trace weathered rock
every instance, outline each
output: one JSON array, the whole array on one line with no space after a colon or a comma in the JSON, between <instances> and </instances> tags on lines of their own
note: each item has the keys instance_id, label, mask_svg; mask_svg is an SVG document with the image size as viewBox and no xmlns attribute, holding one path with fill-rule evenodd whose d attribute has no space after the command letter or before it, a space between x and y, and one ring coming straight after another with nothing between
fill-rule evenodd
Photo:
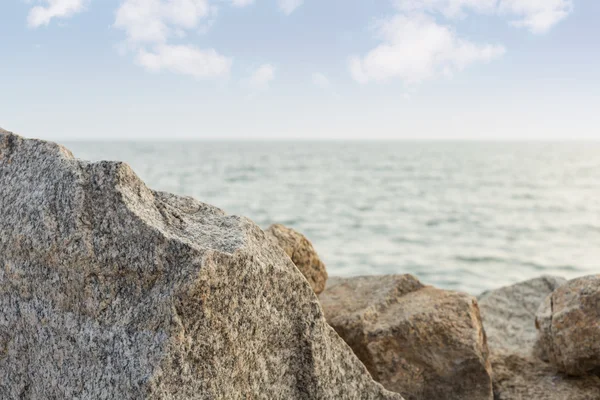
<instances>
[{"instance_id":1,"label":"weathered rock","mask_svg":"<svg viewBox=\"0 0 600 400\"><path fill-rule=\"evenodd\" d=\"M56 144L0 133L0 379L0 399L8 399L308 399L401 399L374 381L350 349L326 323L316 296L286 255L266 237L263 231L248 219L224 214L220 209L186 198L149 190L126 164L115 162L88 163L74 159L69 151Z\"/></svg>"},{"instance_id":2,"label":"weathered rock","mask_svg":"<svg viewBox=\"0 0 600 400\"><path fill-rule=\"evenodd\" d=\"M554 367L534 357L526 356L516 353L497 353L492 351L491 357L494 380L494 400L600 400L600 378L592 375L581 377L571 377L558 373Z\"/></svg>"},{"instance_id":3,"label":"weathered rock","mask_svg":"<svg viewBox=\"0 0 600 400\"><path fill-rule=\"evenodd\" d=\"M534 345L536 340L535 313L539 305L548 294L565 283L565 279L546 276L487 292L478 297L483 324L487 335L493 374L494 400L501 400L572 400L587 400L600 399L600 380L596 377L590 376L579 378L572 378L560 373L553 367L534 356Z\"/></svg>"},{"instance_id":4,"label":"weathered rock","mask_svg":"<svg viewBox=\"0 0 600 400\"><path fill-rule=\"evenodd\" d=\"M503 350L521 352L525 349L529 352L536 340L537 332L535 325L535 314L539 306L546 296L558 287L566 282L564 278L548 276L541 277L498 289L486 292L478 297L478 302L485 331L490 351L497 350Z\"/></svg>"},{"instance_id":5,"label":"weathered rock","mask_svg":"<svg viewBox=\"0 0 600 400\"><path fill-rule=\"evenodd\" d=\"M568 374L578 376L593 371L600 372L600 275L593 275L572 280L553 291L541 304L536 317L536 325L539 331L539 346L544 352L550 362L560 370Z\"/></svg>"},{"instance_id":6,"label":"weathered rock","mask_svg":"<svg viewBox=\"0 0 600 400\"><path fill-rule=\"evenodd\" d=\"M446 291L423 285L411 275L395 275L391 276L376 276L345 279L333 278L329 280L328 287L320 296L321 301L327 320L352 348L369 370L374 378L388 389L401 393L406 399L447 400L465 400L492 399L491 373L485 334L482 328L477 303L473 297L461 293Z\"/></svg>"},{"instance_id":7,"label":"weathered rock","mask_svg":"<svg viewBox=\"0 0 600 400\"><path fill-rule=\"evenodd\" d=\"M279 224L274 224L268 228L265 232L274 239L285 252L308 281L316 294L320 294L325 288L328 275L324 264L320 259L311 242L302 234L292 229Z\"/></svg>"}]
</instances>

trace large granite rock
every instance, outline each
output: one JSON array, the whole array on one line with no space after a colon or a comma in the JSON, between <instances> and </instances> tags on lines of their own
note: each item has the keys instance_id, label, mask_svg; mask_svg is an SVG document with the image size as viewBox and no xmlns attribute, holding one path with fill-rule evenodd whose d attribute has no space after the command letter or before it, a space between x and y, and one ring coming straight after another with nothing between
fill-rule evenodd
<instances>
[{"instance_id":1,"label":"large granite rock","mask_svg":"<svg viewBox=\"0 0 600 400\"><path fill-rule=\"evenodd\" d=\"M262 230L246 218L229 216L209 204L148 189L126 164L115 162L90 163L74 159L69 150L52 143L26 139L4 132L0 134L0 399L8 399L303 399L402 399L373 381L367 371L340 337L327 325L314 292L281 249L269 242Z\"/></svg>"},{"instance_id":2,"label":"large granite rock","mask_svg":"<svg viewBox=\"0 0 600 400\"><path fill-rule=\"evenodd\" d=\"M274 239L290 258L299 270L306 278L316 294L320 294L325 288L328 275L324 263L321 261L312 244L304 235L292 229L279 224L273 224L265 232Z\"/></svg>"},{"instance_id":3,"label":"large granite rock","mask_svg":"<svg viewBox=\"0 0 600 400\"><path fill-rule=\"evenodd\" d=\"M530 350L536 341L537 333L535 325L535 314L539 306L547 295L566 282L564 278L548 276L538 278L483 293L478 298L478 302L484 327L487 335L489 350L507 350L511 352L521 352L525 349Z\"/></svg>"},{"instance_id":4,"label":"large granite rock","mask_svg":"<svg viewBox=\"0 0 600 400\"><path fill-rule=\"evenodd\" d=\"M493 374L494 400L501 400L589 400L600 399L600 378L593 376L574 378L560 373L552 366L539 359L535 344L536 340L535 313L543 299L567 281L561 278L545 276L484 293L478 299L483 324L487 335Z\"/></svg>"},{"instance_id":5,"label":"large granite rock","mask_svg":"<svg viewBox=\"0 0 600 400\"><path fill-rule=\"evenodd\" d=\"M560 370L571 375L584 375L592 371L600 373L600 275L593 275L572 280L552 292L541 304L536 317L536 325L539 330L539 345L550 362Z\"/></svg>"},{"instance_id":6,"label":"large granite rock","mask_svg":"<svg viewBox=\"0 0 600 400\"><path fill-rule=\"evenodd\" d=\"M491 373L485 334L482 328L476 300L469 295L436 289L422 284L411 275L358 277L348 279L330 278L328 287L320 296L327 320L352 348L369 370L374 378L387 388L402 394L406 399L441 400L468 400L492 399Z\"/></svg>"}]
</instances>

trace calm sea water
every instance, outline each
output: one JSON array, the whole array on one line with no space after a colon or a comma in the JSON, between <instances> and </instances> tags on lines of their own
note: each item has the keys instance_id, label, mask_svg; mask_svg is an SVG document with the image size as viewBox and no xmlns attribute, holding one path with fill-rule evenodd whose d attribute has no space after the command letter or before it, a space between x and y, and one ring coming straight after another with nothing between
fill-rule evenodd
<instances>
[{"instance_id":1,"label":"calm sea water","mask_svg":"<svg viewBox=\"0 0 600 400\"><path fill-rule=\"evenodd\" d=\"M545 274L557 274L568 278L600 272L600 143L486 143L464 142L248 142L100 143L65 143L80 158L95 160L106 159L127 161L151 188L192 196L220 207L229 213L248 216L265 228L275 221L295 228L309 237L324 260L331 275L347 276L372 274L413 273L426 283L473 293Z\"/></svg>"}]
</instances>

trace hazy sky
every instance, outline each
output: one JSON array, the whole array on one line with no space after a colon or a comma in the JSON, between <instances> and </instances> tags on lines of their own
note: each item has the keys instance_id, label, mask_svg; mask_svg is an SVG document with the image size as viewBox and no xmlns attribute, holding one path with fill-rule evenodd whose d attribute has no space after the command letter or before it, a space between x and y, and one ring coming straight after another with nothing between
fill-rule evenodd
<instances>
[{"instance_id":1,"label":"hazy sky","mask_svg":"<svg viewBox=\"0 0 600 400\"><path fill-rule=\"evenodd\" d=\"M64 140L69 139L340 138L427 139L431 138L516 139L600 138L600 0L590 0L0 0L0 126L27 136Z\"/></svg>"}]
</instances>

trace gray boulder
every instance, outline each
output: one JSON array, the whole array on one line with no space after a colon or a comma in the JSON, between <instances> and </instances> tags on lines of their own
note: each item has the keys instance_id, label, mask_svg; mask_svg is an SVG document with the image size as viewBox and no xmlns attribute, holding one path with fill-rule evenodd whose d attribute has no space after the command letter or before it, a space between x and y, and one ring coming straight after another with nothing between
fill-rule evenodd
<instances>
[{"instance_id":1,"label":"gray boulder","mask_svg":"<svg viewBox=\"0 0 600 400\"><path fill-rule=\"evenodd\" d=\"M531 350L536 340L537 332L535 325L535 314L539 306L546 296L562 284L566 283L565 279L558 277L545 276L483 293L478 298L481 315L490 350L507 350L520 353L524 349Z\"/></svg>"},{"instance_id":2,"label":"gray boulder","mask_svg":"<svg viewBox=\"0 0 600 400\"><path fill-rule=\"evenodd\" d=\"M374 378L388 389L400 393L408 400L492 400L492 380L485 335L482 327L476 300L467 294L442 290L424 285L411 275L357 277L346 279L333 278L329 280L327 289L321 294L320 298L327 320L346 341L367 367Z\"/></svg>"},{"instance_id":3,"label":"gray boulder","mask_svg":"<svg viewBox=\"0 0 600 400\"><path fill-rule=\"evenodd\" d=\"M552 292L540 305L536 318L536 325L539 330L538 345L551 363L560 370L570 375L578 376L587 374L593 371L600 373L600 275L592 275L572 280Z\"/></svg>"},{"instance_id":4,"label":"gray boulder","mask_svg":"<svg viewBox=\"0 0 600 400\"><path fill-rule=\"evenodd\" d=\"M125 163L111 162L90 163L75 159L67 149L58 145L2 132L0 138L0 390L1 399L277 399L402 399L375 382L342 339L326 323L314 292L281 249L273 245L258 226L246 218L225 215L221 210L188 198L150 190Z\"/></svg>"},{"instance_id":5,"label":"gray boulder","mask_svg":"<svg viewBox=\"0 0 600 400\"><path fill-rule=\"evenodd\" d=\"M600 378L593 376L575 378L560 373L553 366L539 359L540 353L536 345L535 313L541 303L547 296L567 281L561 278L545 276L484 293L478 299L484 327L487 335L493 374L494 400L566 400L591 400L600 399Z\"/></svg>"},{"instance_id":6,"label":"gray boulder","mask_svg":"<svg viewBox=\"0 0 600 400\"><path fill-rule=\"evenodd\" d=\"M299 270L305 277L313 289L316 294L320 294L325 288L328 275L324 264L319 257L311 242L302 234L292 229L280 224L273 224L265 232L282 248Z\"/></svg>"}]
</instances>

